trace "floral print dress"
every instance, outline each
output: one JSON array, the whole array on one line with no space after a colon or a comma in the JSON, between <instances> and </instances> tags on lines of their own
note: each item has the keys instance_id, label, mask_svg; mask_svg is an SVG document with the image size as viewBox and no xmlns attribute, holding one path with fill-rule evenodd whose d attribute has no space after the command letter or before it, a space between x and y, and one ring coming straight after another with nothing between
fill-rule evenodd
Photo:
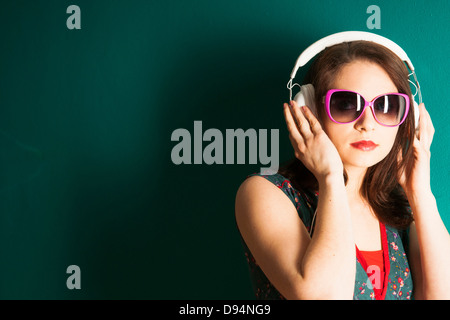
<instances>
[{"instance_id":1,"label":"floral print dress","mask_svg":"<svg viewBox=\"0 0 450 320\"><path fill-rule=\"evenodd\" d=\"M404 299L408 300L413 298L413 283L407 257L408 234L408 230L399 230L383 224L380 225L382 236L382 243L384 258L385 277L384 286L381 295L375 294L369 274L366 272L367 267L363 258L357 251L355 288L354 289L354 300L393 300ZM263 175L256 173L249 176L258 175L265 178L274 184L284 192L292 202L296 208L300 218L303 222L310 233L314 213L318 202L318 193L310 190L296 190L287 179L278 173L273 175ZM253 289L257 299L268 299L272 300L281 299L285 299L281 293L277 290L265 275L254 258L242 237L241 238L245 255L248 263Z\"/></svg>"}]
</instances>

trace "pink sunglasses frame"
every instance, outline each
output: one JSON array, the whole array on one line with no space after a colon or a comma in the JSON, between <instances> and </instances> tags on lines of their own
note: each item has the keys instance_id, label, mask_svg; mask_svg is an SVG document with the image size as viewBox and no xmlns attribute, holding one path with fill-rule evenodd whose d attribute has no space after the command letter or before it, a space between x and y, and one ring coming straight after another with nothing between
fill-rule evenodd
<instances>
[{"instance_id":1,"label":"pink sunglasses frame","mask_svg":"<svg viewBox=\"0 0 450 320\"><path fill-rule=\"evenodd\" d=\"M348 90L332 89L327 91L325 98L325 108L327 112L328 117L334 122L340 124L345 124L354 122L358 120L364 113L367 106L371 108L374 118L376 122L383 126L390 127L395 127L401 125L405 120L408 114L410 106L410 100L408 95L400 93L392 92L394 93L388 93L382 94L376 97L371 101L369 102L360 94L354 91ZM347 122L339 122L334 119L333 118L330 111L330 102L332 94L336 92L349 92L354 93L360 96L364 101L364 106L362 111L360 115L354 120ZM404 97L406 100L406 107L405 113L402 119L398 124L394 125L387 125L380 122L377 118L375 114L374 105L374 101L381 97L386 95L396 95Z\"/></svg>"}]
</instances>

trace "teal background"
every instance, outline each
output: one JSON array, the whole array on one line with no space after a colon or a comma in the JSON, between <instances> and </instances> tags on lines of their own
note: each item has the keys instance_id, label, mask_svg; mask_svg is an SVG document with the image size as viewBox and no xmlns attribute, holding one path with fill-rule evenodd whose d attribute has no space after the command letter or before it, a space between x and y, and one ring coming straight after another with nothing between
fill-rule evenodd
<instances>
[{"instance_id":1,"label":"teal background","mask_svg":"<svg viewBox=\"0 0 450 320\"><path fill-rule=\"evenodd\" d=\"M374 3L381 8L381 30L372 30L398 43L406 51L416 67L425 103L432 117L436 131L432 147L432 185L445 225L450 226L449 199L449 112L444 112L448 81L449 23L450 1L240 1L187 0L183 1L53 0L30 1L9 0L1 2L0 15L1 50L0 69L0 299L253 299L247 268L234 218L234 199L237 188L246 176L265 165L174 165L171 160L171 133L178 128L185 128L193 134L194 120L203 121L203 132L209 128L228 129L280 129L280 161L284 162L293 156L280 106L288 99L286 84L297 56L311 43L332 33L350 30L366 31L367 7ZM81 290L68 290L66 268L73 263L81 268ZM66 9L73 3L81 8L81 30L68 30ZM304 69L296 77L303 78Z\"/></svg>"}]
</instances>

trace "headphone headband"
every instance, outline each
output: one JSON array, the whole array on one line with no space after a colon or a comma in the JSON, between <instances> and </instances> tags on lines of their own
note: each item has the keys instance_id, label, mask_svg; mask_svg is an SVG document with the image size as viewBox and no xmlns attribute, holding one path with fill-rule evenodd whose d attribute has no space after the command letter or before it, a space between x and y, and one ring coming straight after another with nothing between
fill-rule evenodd
<instances>
[{"instance_id":1,"label":"headphone headband","mask_svg":"<svg viewBox=\"0 0 450 320\"><path fill-rule=\"evenodd\" d=\"M406 62L410 70L414 73L414 66L403 49L394 42L382 36L373 33L360 31L347 31L343 32L337 33L328 36L317 41L308 47L298 58L289 78L294 79L298 69L306 64L315 56L326 48L339 43L355 41L359 40L370 41L377 43L386 47L395 53L402 61Z\"/></svg>"},{"instance_id":2,"label":"headphone headband","mask_svg":"<svg viewBox=\"0 0 450 320\"><path fill-rule=\"evenodd\" d=\"M408 81L416 88L416 93L412 95L414 96L418 95L419 103L422 103L422 97L419 83L414 70L414 66L403 49L393 41L379 35L368 32L358 31L347 31L330 35L317 41L311 45L299 56L291 73L290 79L287 84L290 94L289 99L292 100L292 90L295 85L300 86L300 91L294 98L297 102L303 105L307 105L313 110L315 110L314 99L314 88L311 83L301 86L293 81L298 69L306 64L316 55L328 47L341 43L361 40L366 41L370 41L381 45L389 49L401 59L405 63L406 63L411 72L408 76ZM415 100L413 100L414 107L415 125L417 131L418 125L419 112L418 105ZM414 82L409 79L410 75L414 77Z\"/></svg>"}]
</instances>

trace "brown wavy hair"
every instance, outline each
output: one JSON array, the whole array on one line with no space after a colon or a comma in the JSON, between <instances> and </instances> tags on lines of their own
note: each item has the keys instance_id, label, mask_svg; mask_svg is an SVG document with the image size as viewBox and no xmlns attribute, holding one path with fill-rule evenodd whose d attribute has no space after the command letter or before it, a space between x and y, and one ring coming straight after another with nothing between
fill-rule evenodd
<instances>
[{"instance_id":1,"label":"brown wavy hair","mask_svg":"<svg viewBox=\"0 0 450 320\"><path fill-rule=\"evenodd\" d=\"M398 178L403 171L410 172L412 167L413 159L413 152L412 143L414 136L414 109L411 105L405 122L400 125L394 144L390 152L383 160L369 168L366 173L360 191L361 196L366 199L381 222L399 229L407 228L413 220L406 197L398 182ZM317 56L306 75L304 82L312 84L315 89L315 100L319 119L325 119L326 114L322 97L332 88L336 76L344 65L359 60L375 63L382 67L388 74L400 93L408 94L412 103L413 99L408 79L408 70L403 62L397 55L387 48L376 43L365 41L353 41L339 44L329 47ZM290 180L294 187L300 189L307 188L318 191L318 183L316 178L303 164L300 160L294 158L281 167L277 172ZM397 162L397 153L402 150L403 158L402 162ZM344 178L347 183L347 175L344 169Z\"/></svg>"}]
</instances>

